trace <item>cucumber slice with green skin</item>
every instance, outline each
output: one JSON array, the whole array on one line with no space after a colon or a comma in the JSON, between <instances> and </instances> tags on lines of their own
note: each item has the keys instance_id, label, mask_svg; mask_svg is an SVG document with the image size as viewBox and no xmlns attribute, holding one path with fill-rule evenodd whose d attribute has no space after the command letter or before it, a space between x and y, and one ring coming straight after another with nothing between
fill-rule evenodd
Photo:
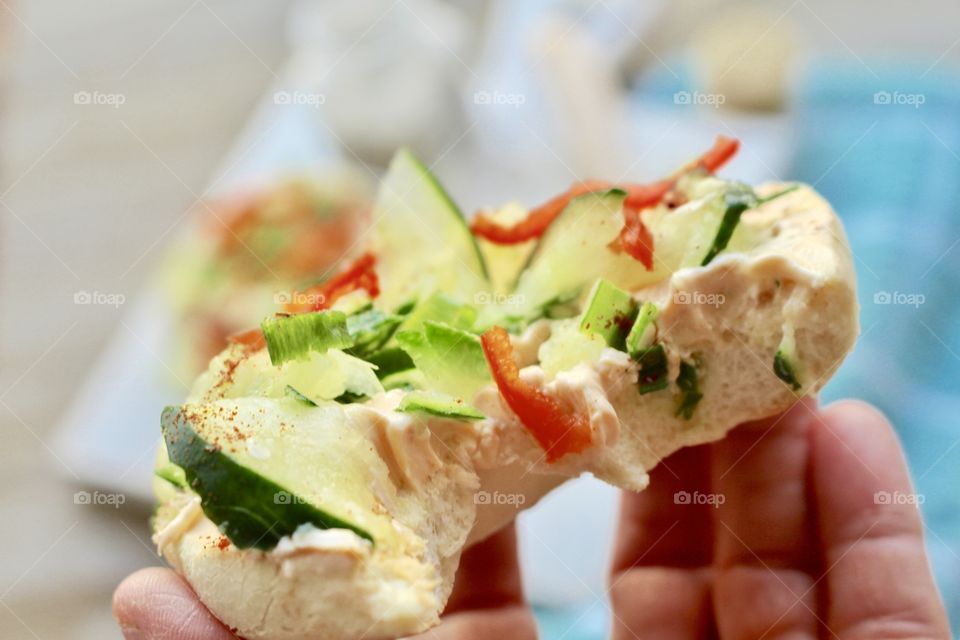
<instances>
[{"instance_id":1,"label":"cucumber slice with green skin","mask_svg":"<svg viewBox=\"0 0 960 640\"><path fill-rule=\"evenodd\" d=\"M388 314L376 309L369 309L346 317L347 329L354 341L353 345L346 349L347 353L365 359L382 349L390 339L404 320L403 316L392 314Z\"/></svg>"},{"instance_id":2,"label":"cucumber slice with green skin","mask_svg":"<svg viewBox=\"0 0 960 640\"><path fill-rule=\"evenodd\" d=\"M614 250L624 223L622 212L624 193L618 190L589 193L572 200L545 232L518 278L513 296L519 302L500 310L501 316L532 317L549 300L579 288L583 289L602 277L621 289L632 291L663 281L679 269L702 265L706 253L714 253L721 248L740 250L754 246L757 240L751 228L734 234L736 226L731 219L725 226L721 224L727 209L724 195L730 188L729 183L710 176L690 175L678 181L678 188L690 201L674 209L659 205L642 211L642 219L654 239L654 268L650 271L626 253ZM492 309L481 312L480 327L495 324L498 318ZM718 239L717 229L721 227L723 236Z\"/></svg>"},{"instance_id":3,"label":"cucumber slice with green skin","mask_svg":"<svg viewBox=\"0 0 960 640\"><path fill-rule=\"evenodd\" d=\"M378 378L382 381L386 378L397 373L409 370L414 368L414 363L406 351L398 347L384 349L371 355L366 360L377 367L376 374Z\"/></svg>"},{"instance_id":4,"label":"cucumber slice with green skin","mask_svg":"<svg viewBox=\"0 0 960 640\"><path fill-rule=\"evenodd\" d=\"M795 391L799 391L802 387L797 378L794 367L789 358L784 352L778 350L775 355L773 368L776 375L787 384Z\"/></svg>"},{"instance_id":5,"label":"cucumber slice with green skin","mask_svg":"<svg viewBox=\"0 0 960 640\"><path fill-rule=\"evenodd\" d=\"M773 369L778 378L779 378L787 384L795 391L799 391L802 387L797 371L798 367L798 359L796 349L795 337L793 326L789 323L784 326L782 338L774 357Z\"/></svg>"},{"instance_id":6,"label":"cucumber slice with green skin","mask_svg":"<svg viewBox=\"0 0 960 640\"><path fill-rule=\"evenodd\" d=\"M412 391L405 396L399 406L399 411L410 413L422 413L447 418L471 420L483 419L485 415L474 407L458 399L448 395L429 391Z\"/></svg>"},{"instance_id":7,"label":"cucumber slice with green skin","mask_svg":"<svg viewBox=\"0 0 960 640\"><path fill-rule=\"evenodd\" d=\"M255 380L246 393L235 394L234 397L256 396L271 397L283 397L289 395L286 387L291 387L314 403L319 404L325 401L341 399L346 394L371 397L384 390L373 366L368 362L338 350L331 350L324 354L311 354L307 361L297 361L285 363L279 371L275 369L262 372L264 382L259 386Z\"/></svg>"},{"instance_id":8,"label":"cucumber slice with green skin","mask_svg":"<svg viewBox=\"0 0 960 640\"><path fill-rule=\"evenodd\" d=\"M286 388L287 395L309 406L317 406L317 403L312 400L302 393L300 392L291 385L287 385Z\"/></svg>"},{"instance_id":9,"label":"cucumber slice with green skin","mask_svg":"<svg viewBox=\"0 0 960 640\"><path fill-rule=\"evenodd\" d=\"M377 273L380 279L379 305L386 309L393 309L412 298L417 298L432 291L440 291L466 302L472 302L476 294L489 289L487 269L479 248L461 212L427 168L408 151L402 149L394 157L382 183L372 216L376 221L375 252L378 258Z\"/></svg>"},{"instance_id":10,"label":"cucumber slice with green skin","mask_svg":"<svg viewBox=\"0 0 960 640\"><path fill-rule=\"evenodd\" d=\"M637 302L626 292L604 279L597 280L597 282L589 299L579 325L581 331L600 336L608 346L626 352L626 339L634 323L638 307Z\"/></svg>"},{"instance_id":11,"label":"cucumber slice with green skin","mask_svg":"<svg viewBox=\"0 0 960 640\"><path fill-rule=\"evenodd\" d=\"M626 339L626 352L633 358L637 360L642 352L652 347L656 338L656 328L655 321L660 312L653 302L646 302L640 308L637 314L636 319Z\"/></svg>"},{"instance_id":12,"label":"cucumber slice with green skin","mask_svg":"<svg viewBox=\"0 0 960 640\"><path fill-rule=\"evenodd\" d=\"M748 210L759 206L797 189L797 184L779 192L761 199L749 186L738 183L732 183L724 195L725 211L715 237L708 252L702 261L700 266L706 266L722 251L727 247L740 220L743 213Z\"/></svg>"},{"instance_id":13,"label":"cucumber slice with green skin","mask_svg":"<svg viewBox=\"0 0 960 640\"><path fill-rule=\"evenodd\" d=\"M507 304L498 307L488 306L481 310L481 327L496 324L498 316L533 317L552 301L573 291L583 291L600 277L608 278L615 284L622 287L626 284L623 280L610 278L609 273L614 270L643 271L644 267L628 256L615 254L607 246L618 237L623 224L622 208L625 192L614 189L609 191L589 193L574 199L553 222L539 241L518 278L514 293Z\"/></svg>"},{"instance_id":14,"label":"cucumber slice with green skin","mask_svg":"<svg viewBox=\"0 0 960 640\"><path fill-rule=\"evenodd\" d=\"M471 330L476 322L477 310L471 306L458 302L442 292L435 292L414 305L405 318L399 329L400 331L419 330L427 320L442 323L458 329Z\"/></svg>"},{"instance_id":15,"label":"cucumber slice with green skin","mask_svg":"<svg viewBox=\"0 0 960 640\"><path fill-rule=\"evenodd\" d=\"M180 489L185 489L189 486L183 469L175 464L170 463L156 469L154 473L158 477L164 480L174 486Z\"/></svg>"},{"instance_id":16,"label":"cucumber slice with green skin","mask_svg":"<svg viewBox=\"0 0 960 640\"><path fill-rule=\"evenodd\" d=\"M743 213L759 204L759 199L751 187L740 184L733 184L724 195L725 212L710 248L701 262L701 266L706 266L722 251L726 248L738 224Z\"/></svg>"},{"instance_id":17,"label":"cucumber slice with green skin","mask_svg":"<svg viewBox=\"0 0 960 640\"><path fill-rule=\"evenodd\" d=\"M680 391L680 397L675 414L687 420L691 419L697 405L703 396L699 389L697 365L681 360L679 373L676 383Z\"/></svg>"},{"instance_id":18,"label":"cucumber slice with green skin","mask_svg":"<svg viewBox=\"0 0 960 640\"><path fill-rule=\"evenodd\" d=\"M398 372L384 377L382 381L384 388L389 391L397 389L407 391L424 390L428 385L426 380L422 373L413 367L412 369Z\"/></svg>"},{"instance_id":19,"label":"cucumber slice with green skin","mask_svg":"<svg viewBox=\"0 0 960 640\"><path fill-rule=\"evenodd\" d=\"M347 317L344 313L335 311L324 311L320 312L300 314L292 316L269 318L263 321L261 328L265 339L272 364L279 365L292 360L307 360L310 353L315 352L321 354L332 348L343 348L352 346L354 341L348 330Z\"/></svg>"},{"instance_id":20,"label":"cucumber slice with green skin","mask_svg":"<svg viewBox=\"0 0 960 640\"><path fill-rule=\"evenodd\" d=\"M397 339L401 347L409 354L418 369L434 389L464 400L471 400L480 389L492 380L479 338L474 334L439 323L425 321L421 331L408 331L397 333Z\"/></svg>"},{"instance_id":21,"label":"cucumber slice with green skin","mask_svg":"<svg viewBox=\"0 0 960 640\"><path fill-rule=\"evenodd\" d=\"M284 425L282 412L280 424L252 424L269 409L270 405L254 404L252 413L237 402L165 408L160 421L170 460L184 470L188 484L200 497L203 511L238 548L273 549L283 536L290 535L301 525L309 524L322 529L337 528L348 529L373 543L374 538L368 530L317 505L310 492L301 493L300 488L312 489L306 485L299 487L289 481L296 470L324 468L290 465L301 456L295 449L304 445L303 439L286 436L262 443L266 451L251 454L247 438L263 438L260 429L274 427L275 436ZM337 497L346 504L348 497L332 488L319 496L334 503ZM302 420L285 425L290 430L303 430Z\"/></svg>"}]
</instances>

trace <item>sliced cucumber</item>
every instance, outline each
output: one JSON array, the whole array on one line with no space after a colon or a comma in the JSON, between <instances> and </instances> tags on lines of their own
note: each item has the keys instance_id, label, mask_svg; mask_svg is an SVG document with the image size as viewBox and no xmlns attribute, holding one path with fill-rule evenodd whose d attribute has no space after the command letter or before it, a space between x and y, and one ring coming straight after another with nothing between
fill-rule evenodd
<instances>
[{"instance_id":1,"label":"sliced cucumber","mask_svg":"<svg viewBox=\"0 0 960 640\"><path fill-rule=\"evenodd\" d=\"M626 349L629 355L635 359L639 356L641 352L651 347L656 339L656 328L655 321L660 311L653 302L646 302L640 307L635 321L626 339Z\"/></svg>"},{"instance_id":2,"label":"sliced cucumber","mask_svg":"<svg viewBox=\"0 0 960 640\"><path fill-rule=\"evenodd\" d=\"M498 309L489 308L481 310L482 324L495 324L497 313L505 316L524 317L532 315L543 309L553 300L583 291L600 277L607 277L611 271L643 271L643 266L629 257L614 253L608 247L618 236L623 225L622 206L625 193L619 189L587 194L574 199L551 225L536 246L519 278L513 295ZM622 288L624 281L608 278Z\"/></svg>"},{"instance_id":3,"label":"sliced cucumber","mask_svg":"<svg viewBox=\"0 0 960 640\"><path fill-rule=\"evenodd\" d=\"M391 390L398 389L406 391L422 390L427 388L428 384L426 379L420 371L414 368L394 373L384 377L381 382L386 390Z\"/></svg>"},{"instance_id":4,"label":"sliced cucumber","mask_svg":"<svg viewBox=\"0 0 960 640\"><path fill-rule=\"evenodd\" d=\"M453 396L462 400L472 400L477 391L492 380L480 341L476 335L439 323L426 321L421 331L405 331L397 334L398 343L409 355L433 389Z\"/></svg>"},{"instance_id":5,"label":"sliced cucumber","mask_svg":"<svg viewBox=\"0 0 960 640\"><path fill-rule=\"evenodd\" d=\"M759 199L751 187L739 183L735 183L730 185L724 196L725 211L710 248L701 262L701 266L706 266L722 251L727 247L740 220L743 213L759 204Z\"/></svg>"},{"instance_id":6,"label":"sliced cucumber","mask_svg":"<svg viewBox=\"0 0 960 640\"><path fill-rule=\"evenodd\" d=\"M205 399L250 397L283 398L289 395L288 386L312 402L318 404L335 399L346 392L369 396L382 392L383 388L378 379L375 365L337 349L331 349L324 353L310 352L304 360L292 360L277 366L272 365L266 352L257 352L237 362L225 362L221 379L214 382L206 391L198 390L196 395Z\"/></svg>"},{"instance_id":7,"label":"sliced cucumber","mask_svg":"<svg viewBox=\"0 0 960 640\"><path fill-rule=\"evenodd\" d=\"M288 384L286 388L287 395L309 406L317 406L317 403L312 400L292 386Z\"/></svg>"},{"instance_id":8,"label":"sliced cucumber","mask_svg":"<svg viewBox=\"0 0 960 640\"><path fill-rule=\"evenodd\" d=\"M245 400L165 408L161 419L164 438L171 461L183 468L189 485L200 497L204 513L240 548L272 549L282 537L291 534L303 523L318 527L349 529L371 542L381 533L389 537L389 520L374 513L376 501L369 488L372 465L382 465L366 439L350 426L347 416L333 404L327 408L305 408L294 401Z\"/></svg>"},{"instance_id":9,"label":"sliced cucumber","mask_svg":"<svg viewBox=\"0 0 960 640\"><path fill-rule=\"evenodd\" d=\"M455 397L431 391L412 391L403 398L399 407L399 411L413 413L424 413L441 417L458 419L475 420L485 418L484 414L474 407Z\"/></svg>"},{"instance_id":10,"label":"sliced cucumber","mask_svg":"<svg viewBox=\"0 0 960 640\"><path fill-rule=\"evenodd\" d=\"M323 353L332 348L342 348L352 346L353 340L348 330L346 314L335 311L312 312L292 316L269 318L263 321L261 327L267 346L271 362L276 365L295 360L306 360L311 352Z\"/></svg>"},{"instance_id":11,"label":"sliced cucumber","mask_svg":"<svg viewBox=\"0 0 960 640\"><path fill-rule=\"evenodd\" d=\"M366 361L377 367L376 375L382 382L386 377L414 368L414 363L407 352L398 347L393 347L382 350L368 357Z\"/></svg>"},{"instance_id":12,"label":"sliced cucumber","mask_svg":"<svg viewBox=\"0 0 960 640\"><path fill-rule=\"evenodd\" d=\"M581 331L598 335L611 347L622 351L626 351L626 339L631 330L637 311L637 302L626 292L604 279L599 279L596 284L589 298L579 326Z\"/></svg>"},{"instance_id":13,"label":"sliced cucumber","mask_svg":"<svg viewBox=\"0 0 960 640\"><path fill-rule=\"evenodd\" d=\"M396 154L382 183L373 216L376 221L375 250L378 260L377 272L380 279L381 292L378 300L383 309L393 309L412 298L417 298L434 291L444 292L464 302L471 302L476 294L489 289L487 269L477 244L460 211L427 168L408 151L402 150Z\"/></svg>"},{"instance_id":14,"label":"sliced cucumber","mask_svg":"<svg viewBox=\"0 0 960 640\"><path fill-rule=\"evenodd\" d=\"M469 330L474 326L477 316L477 310L468 304L461 303L441 292L435 292L414 305L404 319L399 329L400 331L419 330L427 320L442 323L458 329Z\"/></svg>"},{"instance_id":15,"label":"sliced cucumber","mask_svg":"<svg viewBox=\"0 0 960 640\"><path fill-rule=\"evenodd\" d=\"M784 327L781 342L774 356L773 370L777 376L795 391L799 391L802 387L798 374L798 360L793 326L788 323Z\"/></svg>"},{"instance_id":16,"label":"sliced cucumber","mask_svg":"<svg viewBox=\"0 0 960 640\"><path fill-rule=\"evenodd\" d=\"M654 268L650 271L626 253L615 249L624 223L622 211L624 192L616 190L590 193L573 199L542 237L519 278L513 296L517 302L499 312L506 316L526 317L536 313L548 300L577 291L583 291L598 278L608 279L613 285L630 292L661 281L678 269L699 266L716 243L736 251L754 245L754 238L734 224L725 225L718 243L718 232L727 209L724 196L730 184L710 176L690 175L680 180L677 187L689 201L674 210L662 204L642 211L642 219L654 240ZM482 326L497 322L492 312L481 312Z\"/></svg>"},{"instance_id":17,"label":"sliced cucumber","mask_svg":"<svg viewBox=\"0 0 960 640\"><path fill-rule=\"evenodd\" d=\"M376 309L368 309L349 316L346 318L347 330L353 339L353 343L346 351L352 355L365 359L381 350L390 339L403 321L403 316L392 314L388 314Z\"/></svg>"},{"instance_id":18,"label":"sliced cucumber","mask_svg":"<svg viewBox=\"0 0 960 640\"><path fill-rule=\"evenodd\" d=\"M188 488L188 483L183 469L172 463L168 463L155 469L155 475L169 483L175 487L182 489Z\"/></svg>"}]
</instances>

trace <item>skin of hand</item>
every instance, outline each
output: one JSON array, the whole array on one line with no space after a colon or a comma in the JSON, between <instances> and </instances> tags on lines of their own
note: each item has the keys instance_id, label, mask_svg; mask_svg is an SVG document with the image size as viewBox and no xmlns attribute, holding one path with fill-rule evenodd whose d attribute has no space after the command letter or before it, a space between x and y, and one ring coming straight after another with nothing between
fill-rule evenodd
<instances>
[{"instance_id":1,"label":"skin of hand","mask_svg":"<svg viewBox=\"0 0 960 640\"><path fill-rule=\"evenodd\" d=\"M652 472L650 486L643 493L623 495L609 588L613 639L685 639L838 638L842 640L951 637L946 615L930 571L923 545L923 525L913 500L884 500L882 496L913 495L905 459L892 427L878 411L859 401L844 401L820 410L812 400L803 400L780 416L741 425L720 442L684 449L665 460ZM512 526L464 552L456 584L441 625L415 640L536 639L535 620L524 602L516 553L516 535ZM114 595L114 613L129 640L225 640L235 638L201 604L185 582L168 569L152 568L134 573L121 584Z\"/></svg>"}]
</instances>

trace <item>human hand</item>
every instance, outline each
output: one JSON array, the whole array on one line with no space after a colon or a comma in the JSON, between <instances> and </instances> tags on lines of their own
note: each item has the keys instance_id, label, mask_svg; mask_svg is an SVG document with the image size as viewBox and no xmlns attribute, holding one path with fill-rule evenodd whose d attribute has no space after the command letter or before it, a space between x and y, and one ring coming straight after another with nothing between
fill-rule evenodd
<instances>
[{"instance_id":1,"label":"human hand","mask_svg":"<svg viewBox=\"0 0 960 640\"><path fill-rule=\"evenodd\" d=\"M881 413L861 402L847 401L819 410L813 400L804 400L781 416L739 426L722 441L677 452L653 471L649 488L640 494L624 495L610 587L614 639L635 638L828 638L876 640L890 638L950 638L942 602L932 579L923 544L923 527L917 507L908 500L884 504L875 495L913 495L905 460L894 431ZM711 504L678 504L677 492L712 496Z\"/></svg>"},{"instance_id":2,"label":"human hand","mask_svg":"<svg viewBox=\"0 0 960 640\"><path fill-rule=\"evenodd\" d=\"M803 401L781 416L739 426L724 441L683 450L663 461L652 474L650 487L640 494L624 494L610 586L614 638L851 638L949 638L946 616L930 574L922 542L922 523L913 504L876 504L876 492L910 494L911 488L901 449L887 421L874 410L859 402L844 402L819 411L812 401ZM475 640L501 637L522 640L536 639L535 621L523 602L512 526L465 552L443 623L417 640ZM114 598L114 612L128 639L223 640L235 638L201 604L185 582L169 570L156 568L139 571L120 584ZM689 505L674 495L684 491L691 496ZM695 495L712 497L701 505Z\"/></svg>"}]
</instances>

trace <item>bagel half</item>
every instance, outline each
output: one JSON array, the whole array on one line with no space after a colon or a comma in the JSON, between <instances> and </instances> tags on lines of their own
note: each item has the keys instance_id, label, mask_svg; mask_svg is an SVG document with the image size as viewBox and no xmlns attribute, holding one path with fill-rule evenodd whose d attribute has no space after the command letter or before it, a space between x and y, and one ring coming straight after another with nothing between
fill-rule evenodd
<instances>
[{"instance_id":1,"label":"bagel half","mask_svg":"<svg viewBox=\"0 0 960 640\"><path fill-rule=\"evenodd\" d=\"M154 539L163 555L221 621L249 640L391 638L419 633L437 624L451 590L462 549L501 528L561 482L587 472L626 490L643 490L651 469L677 449L722 438L736 424L773 415L822 388L853 346L858 330L854 270L842 226L827 202L807 186L771 184L756 188L721 247L715 239L718 224L730 224L733 185L694 169L675 181L676 201L642 211L654 242L654 265L647 270L611 247L619 233L624 194L615 190L585 194L570 203L544 236L507 294L487 288L484 260L462 222L432 218L431 208L452 207L452 202L419 164L401 154L392 167L378 205L407 226L401 248L382 230L374 244L378 276L400 259L411 261L391 273L418 274L390 281L368 310L361 291L336 301L326 320L349 320L335 337L290 333L282 346L297 352L285 360L266 325L267 343L236 343L212 361L185 404L163 413L165 447L158 453ZM518 389L577 418L578 446L544 446L544 432L517 403ZM497 375L488 341L475 336L496 325L508 327L516 381ZM647 365L629 345L644 308L654 310L641 338L644 350L656 347L659 367L656 383L642 387ZM591 324L591 314L604 313L603 286L632 312L627 327ZM418 225L446 239L439 252L411 245ZM394 333L378 334L373 318L392 318ZM410 365L398 370L386 352ZM393 313L408 296L418 302ZM630 330L626 343L609 335ZM384 340L370 352L371 334Z\"/></svg>"}]
</instances>

